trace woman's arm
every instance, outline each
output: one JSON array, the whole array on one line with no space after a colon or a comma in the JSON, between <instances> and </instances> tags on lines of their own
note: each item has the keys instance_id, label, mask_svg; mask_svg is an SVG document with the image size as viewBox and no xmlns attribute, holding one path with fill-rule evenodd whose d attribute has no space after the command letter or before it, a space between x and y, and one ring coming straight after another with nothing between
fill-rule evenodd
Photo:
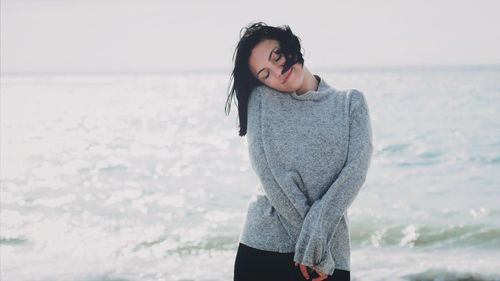
<instances>
[{"instance_id":1,"label":"woman's arm","mask_svg":"<svg viewBox=\"0 0 500 281\"><path fill-rule=\"evenodd\" d=\"M248 146L251 165L259 178L266 197L274 208L285 229L290 237L291 241L296 242L302 229L302 224L307 213L310 207L305 196L299 188L296 183L295 175L274 175L269 166L267 158L262 141L261 96L266 88L258 88L251 94L248 106L249 106L248 119ZM277 183L276 178L284 179Z\"/></svg>"},{"instance_id":2,"label":"woman's arm","mask_svg":"<svg viewBox=\"0 0 500 281\"><path fill-rule=\"evenodd\" d=\"M296 245L294 261L311 267L316 266L320 271L332 275L335 268L333 258L328 243L330 239L334 234L341 218L352 203L359 192L365 180L370 163L373 148L369 109L363 93L354 89L351 92L349 141L347 161L337 178L320 200L315 201L309 210L304 220L301 232Z\"/></svg>"}]
</instances>

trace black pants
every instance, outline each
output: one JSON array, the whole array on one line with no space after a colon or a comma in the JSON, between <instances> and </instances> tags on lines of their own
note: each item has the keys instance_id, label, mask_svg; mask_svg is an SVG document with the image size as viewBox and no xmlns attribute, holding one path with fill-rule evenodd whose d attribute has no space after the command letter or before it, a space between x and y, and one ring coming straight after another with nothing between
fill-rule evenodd
<instances>
[{"instance_id":1,"label":"black pants","mask_svg":"<svg viewBox=\"0 0 500 281\"><path fill-rule=\"evenodd\" d=\"M294 253L282 253L265 251L251 247L241 243L239 243L234 266L234 281L302 281L307 280L303 276L298 266L295 266L295 262L293 261ZM332 281L350 281L350 271L335 269L333 275L323 280Z\"/></svg>"}]
</instances>

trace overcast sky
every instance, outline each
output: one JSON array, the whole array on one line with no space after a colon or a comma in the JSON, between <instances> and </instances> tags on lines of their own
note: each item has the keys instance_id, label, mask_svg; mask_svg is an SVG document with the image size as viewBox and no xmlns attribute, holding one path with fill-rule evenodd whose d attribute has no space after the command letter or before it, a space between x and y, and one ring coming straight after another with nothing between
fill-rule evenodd
<instances>
[{"instance_id":1,"label":"overcast sky","mask_svg":"<svg viewBox=\"0 0 500 281\"><path fill-rule=\"evenodd\" d=\"M270 25L289 25L300 38L305 52L306 65L310 68L320 67L429 65L500 64L500 0L422 0L278 1L260 0L248 1L226 0L137 0L1 0L0 52L2 73L145 71L161 71L231 69L233 52L239 37L240 29L250 22L263 21Z\"/></svg>"}]
</instances>

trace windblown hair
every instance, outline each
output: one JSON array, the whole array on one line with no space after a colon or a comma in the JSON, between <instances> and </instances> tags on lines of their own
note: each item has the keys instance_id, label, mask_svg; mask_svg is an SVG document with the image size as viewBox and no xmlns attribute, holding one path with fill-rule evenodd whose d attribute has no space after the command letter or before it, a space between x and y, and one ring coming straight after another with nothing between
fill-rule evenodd
<instances>
[{"instance_id":1,"label":"windblown hair","mask_svg":"<svg viewBox=\"0 0 500 281\"><path fill-rule=\"evenodd\" d=\"M237 98L236 106L238 107L239 127L239 136L245 136L247 131L247 123L248 103L249 97L253 89L258 86L264 84L251 73L249 65L249 58L254 47L262 41L266 39L273 39L278 41L280 45L280 50L276 53L284 54L286 61L283 67L282 74L286 72L296 63L303 65L304 61L301 51L300 38L293 34L289 26L285 25L276 27L270 26L262 22L256 22L243 27L240 31L240 39L233 55L234 68L230 78L230 85L232 81L232 86L229 92L226 103L225 110L226 115L230 114L231 104L235 93ZM242 31L245 32L241 35Z\"/></svg>"}]
</instances>

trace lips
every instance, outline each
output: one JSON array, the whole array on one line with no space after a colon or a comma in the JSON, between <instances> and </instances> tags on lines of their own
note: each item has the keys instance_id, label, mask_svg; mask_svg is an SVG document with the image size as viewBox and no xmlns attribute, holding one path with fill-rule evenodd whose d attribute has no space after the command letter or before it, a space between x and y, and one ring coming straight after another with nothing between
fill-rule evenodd
<instances>
[{"instance_id":1,"label":"lips","mask_svg":"<svg viewBox=\"0 0 500 281\"><path fill-rule=\"evenodd\" d=\"M282 83L283 84L287 82L292 72L293 68L290 68L287 75L285 77Z\"/></svg>"}]
</instances>

